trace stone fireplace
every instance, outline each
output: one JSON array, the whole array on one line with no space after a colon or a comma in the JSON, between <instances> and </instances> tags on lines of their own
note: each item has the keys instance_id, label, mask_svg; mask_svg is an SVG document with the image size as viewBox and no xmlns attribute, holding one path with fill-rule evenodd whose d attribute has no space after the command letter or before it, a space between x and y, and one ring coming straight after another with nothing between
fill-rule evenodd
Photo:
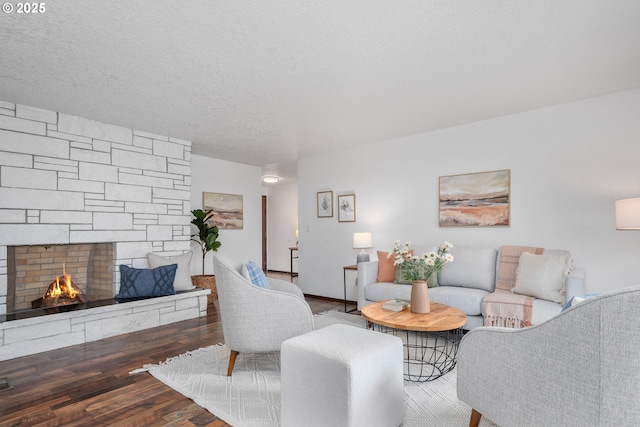
<instances>
[{"instance_id":1,"label":"stone fireplace","mask_svg":"<svg viewBox=\"0 0 640 427\"><path fill-rule=\"evenodd\" d=\"M132 303L133 309L99 307L99 317L89 319L86 314L59 313L64 322L53 332L44 331L34 319L8 320L8 312L27 310L32 298L39 298L46 287L65 269L73 274L75 283L86 287L91 299L111 298L119 289L119 264L146 269L146 255L151 252L166 256L180 255L190 248L191 142L32 107L0 101L0 360L101 338L137 328L149 327L202 314L202 309L183 302L171 303L176 311L187 310L189 314L181 315L167 309L167 302L151 314L144 312L143 305ZM103 265L86 266L85 259L111 256ZM39 274L31 262L40 258ZM53 335L67 333L66 337Z\"/></svg>"}]
</instances>

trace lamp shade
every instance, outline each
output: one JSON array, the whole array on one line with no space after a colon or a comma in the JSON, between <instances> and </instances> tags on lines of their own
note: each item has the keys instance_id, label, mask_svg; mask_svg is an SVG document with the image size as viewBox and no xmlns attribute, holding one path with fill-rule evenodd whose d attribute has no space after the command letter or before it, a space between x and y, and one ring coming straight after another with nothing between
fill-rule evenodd
<instances>
[{"instance_id":1,"label":"lamp shade","mask_svg":"<svg viewBox=\"0 0 640 427\"><path fill-rule=\"evenodd\" d=\"M372 241L372 234L369 232L363 232L359 233L353 233L353 249L371 248L373 246Z\"/></svg>"},{"instance_id":2,"label":"lamp shade","mask_svg":"<svg viewBox=\"0 0 640 427\"><path fill-rule=\"evenodd\" d=\"M615 201L616 223L616 229L621 230L640 230L640 198L629 198Z\"/></svg>"}]
</instances>

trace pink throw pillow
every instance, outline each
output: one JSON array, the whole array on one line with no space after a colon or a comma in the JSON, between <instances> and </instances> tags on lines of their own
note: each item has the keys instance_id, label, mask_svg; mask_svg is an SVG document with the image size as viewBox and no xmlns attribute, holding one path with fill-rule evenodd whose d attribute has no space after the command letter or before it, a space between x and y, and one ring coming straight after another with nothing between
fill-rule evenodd
<instances>
[{"instance_id":1,"label":"pink throw pillow","mask_svg":"<svg viewBox=\"0 0 640 427\"><path fill-rule=\"evenodd\" d=\"M377 282L393 282L395 278L395 274L396 270L394 263L395 257L388 257L388 252L384 251L377 251L377 253L379 264Z\"/></svg>"}]
</instances>

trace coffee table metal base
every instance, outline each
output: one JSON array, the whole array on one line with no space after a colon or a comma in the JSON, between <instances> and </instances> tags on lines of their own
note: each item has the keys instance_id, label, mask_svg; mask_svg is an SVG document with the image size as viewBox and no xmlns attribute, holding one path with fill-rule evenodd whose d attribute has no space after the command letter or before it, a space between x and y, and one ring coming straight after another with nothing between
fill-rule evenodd
<instances>
[{"instance_id":1,"label":"coffee table metal base","mask_svg":"<svg viewBox=\"0 0 640 427\"><path fill-rule=\"evenodd\" d=\"M372 323L373 329L380 332L392 334L402 339L404 346L404 379L415 382L424 382L434 380L451 371L456 366L456 357L460 341L463 335L462 328L445 331L431 332L411 331L392 328Z\"/></svg>"}]
</instances>

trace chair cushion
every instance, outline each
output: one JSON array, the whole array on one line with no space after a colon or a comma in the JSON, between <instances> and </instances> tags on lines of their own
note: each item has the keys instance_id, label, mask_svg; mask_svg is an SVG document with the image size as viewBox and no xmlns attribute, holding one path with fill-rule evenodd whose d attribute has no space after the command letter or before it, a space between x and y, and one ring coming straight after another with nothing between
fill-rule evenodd
<instances>
[{"instance_id":1,"label":"chair cushion","mask_svg":"<svg viewBox=\"0 0 640 427\"><path fill-rule=\"evenodd\" d=\"M164 296L169 295L175 295L175 290L173 284L177 268L177 264L170 264L172 265L158 267L153 269L140 269L134 268L124 265L119 266L121 276L119 293L114 298L119 299L123 299Z\"/></svg>"},{"instance_id":2,"label":"chair cushion","mask_svg":"<svg viewBox=\"0 0 640 427\"><path fill-rule=\"evenodd\" d=\"M177 291L183 291L195 289L191 280L190 269L190 264L193 252L189 251L182 255L171 257L165 257L152 253L147 253L147 260L150 268L155 268L166 265L177 264L177 268L173 285L176 292Z\"/></svg>"},{"instance_id":3,"label":"chair cushion","mask_svg":"<svg viewBox=\"0 0 640 427\"><path fill-rule=\"evenodd\" d=\"M267 279L262 269L254 262L250 261L245 265L243 266L243 270L242 275L250 280L252 284L260 288L269 289L269 284Z\"/></svg>"},{"instance_id":4,"label":"chair cushion","mask_svg":"<svg viewBox=\"0 0 640 427\"><path fill-rule=\"evenodd\" d=\"M569 253L556 254L552 253L545 253L538 255L527 252L523 252L520 257L517 273L516 282L513 292L518 294L527 295L561 304L565 304L566 292L566 279L571 270L571 257Z\"/></svg>"}]
</instances>

